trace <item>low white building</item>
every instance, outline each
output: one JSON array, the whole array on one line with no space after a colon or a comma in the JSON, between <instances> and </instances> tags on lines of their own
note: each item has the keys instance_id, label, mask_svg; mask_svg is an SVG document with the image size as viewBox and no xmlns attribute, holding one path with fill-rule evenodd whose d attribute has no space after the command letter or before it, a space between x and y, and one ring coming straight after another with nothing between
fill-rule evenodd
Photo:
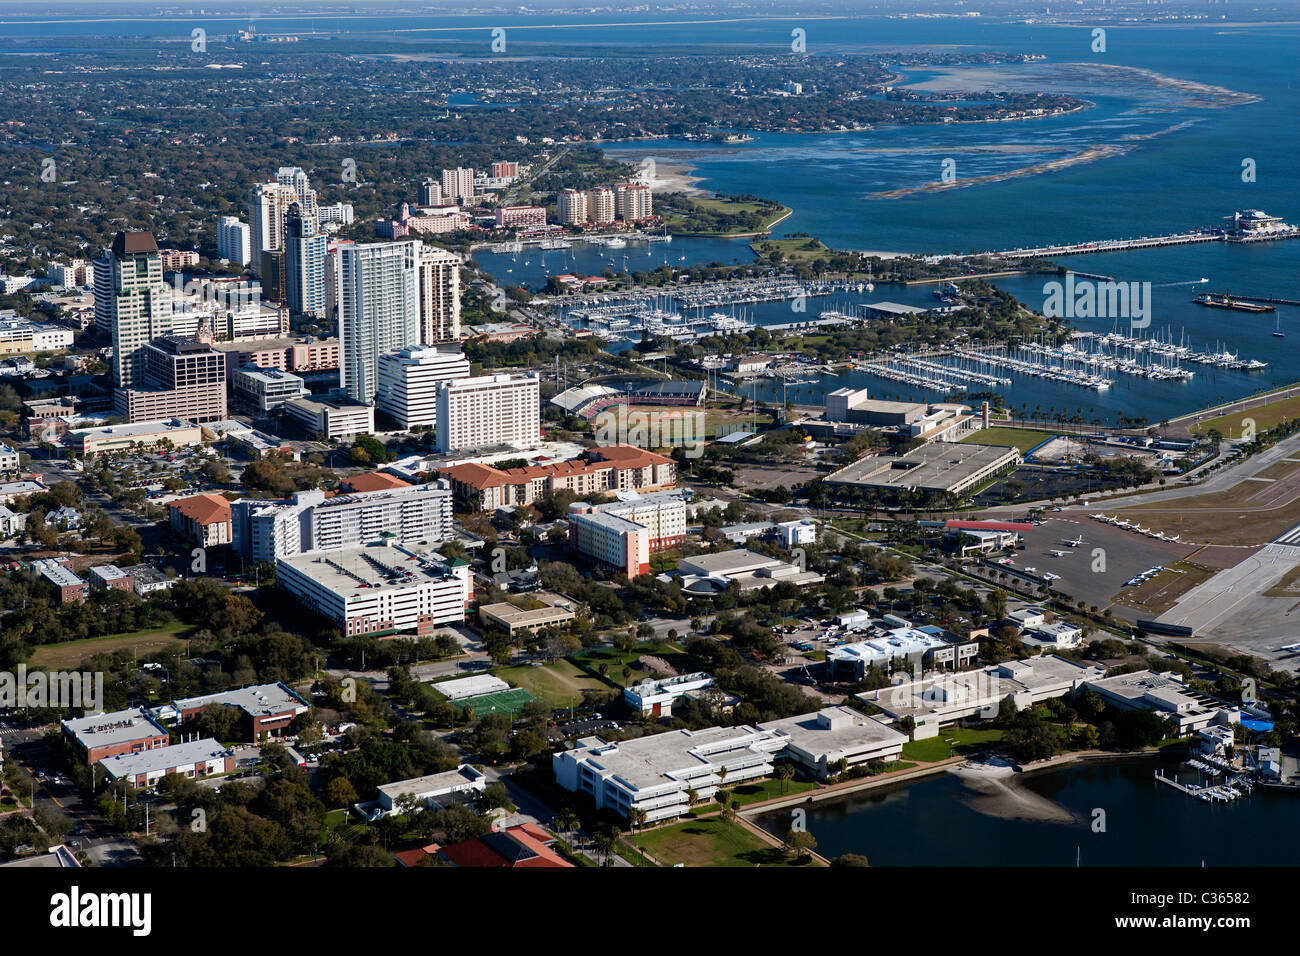
<instances>
[{"instance_id":1,"label":"low white building","mask_svg":"<svg viewBox=\"0 0 1300 956\"><path fill-rule=\"evenodd\" d=\"M8 445L0 442L0 471L5 473L18 471L21 467L21 461L19 451Z\"/></svg>"},{"instance_id":2,"label":"low white building","mask_svg":"<svg viewBox=\"0 0 1300 956\"><path fill-rule=\"evenodd\" d=\"M789 737L783 733L742 725L733 727L715 727L697 731L681 730L610 744L597 737L584 738L571 750L561 750L551 757L556 780L565 789L586 794L595 801L597 809L608 807L626 818L633 808L644 810L647 823L672 818L689 811L691 790L699 803L711 799L724 778L720 773L725 767L726 784L767 776L772 772L772 755L786 747Z\"/></svg>"},{"instance_id":3,"label":"low white building","mask_svg":"<svg viewBox=\"0 0 1300 956\"><path fill-rule=\"evenodd\" d=\"M1221 702L1188 688L1176 672L1157 673L1149 670L1144 670L1089 681L1086 686L1101 697L1105 702L1120 709L1133 710L1151 710L1170 721L1174 726L1178 735L1185 736L1217 722L1231 721L1232 711ZM1236 711L1236 720L1240 721L1240 713Z\"/></svg>"},{"instance_id":4,"label":"low white building","mask_svg":"<svg viewBox=\"0 0 1300 956\"><path fill-rule=\"evenodd\" d=\"M813 713L762 723L758 728L786 735L787 745L778 755L791 760L808 773L820 778L835 772L835 765L842 759L849 767L873 760L891 761L899 759L908 735L892 728L882 721L865 715L847 706L833 706Z\"/></svg>"},{"instance_id":5,"label":"low white building","mask_svg":"<svg viewBox=\"0 0 1300 956\"><path fill-rule=\"evenodd\" d=\"M400 811L405 798L412 798L419 807L443 808L459 799L482 793L487 783L487 775L467 764L463 764L454 770L390 783L379 786L377 799L373 805L357 805L357 809L361 811L371 820Z\"/></svg>"},{"instance_id":6,"label":"low white building","mask_svg":"<svg viewBox=\"0 0 1300 956\"><path fill-rule=\"evenodd\" d=\"M703 672L697 672L654 680L646 680L624 688L624 699L630 709L643 714L652 714L657 717L671 715L673 703L676 699L694 691L713 686L714 681L711 675Z\"/></svg>"},{"instance_id":7,"label":"low white building","mask_svg":"<svg viewBox=\"0 0 1300 956\"><path fill-rule=\"evenodd\" d=\"M1045 651L1076 648L1082 643L1083 632L1081 628L1063 621L1039 624L1029 629L1022 637L1023 643L1030 646L1038 646Z\"/></svg>"},{"instance_id":8,"label":"low white building","mask_svg":"<svg viewBox=\"0 0 1300 956\"><path fill-rule=\"evenodd\" d=\"M776 528L776 533L783 546L788 549L804 545L816 543L817 527L813 520L805 519L777 523Z\"/></svg>"},{"instance_id":9,"label":"low white building","mask_svg":"<svg viewBox=\"0 0 1300 956\"><path fill-rule=\"evenodd\" d=\"M350 438L355 436L374 433L374 406L345 399L316 399L303 397L288 400L283 405L286 415L300 423L309 434L325 440Z\"/></svg>"}]
</instances>

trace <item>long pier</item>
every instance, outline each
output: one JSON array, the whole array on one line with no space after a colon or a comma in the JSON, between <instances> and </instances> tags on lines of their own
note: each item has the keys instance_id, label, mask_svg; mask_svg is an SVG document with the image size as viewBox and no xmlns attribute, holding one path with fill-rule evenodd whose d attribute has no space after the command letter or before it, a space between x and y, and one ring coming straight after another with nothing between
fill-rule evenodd
<instances>
[{"instance_id":1,"label":"long pier","mask_svg":"<svg viewBox=\"0 0 1300 956\"><path fill-rule=\"evenodd\" d=\"M1273 296L1267 296L1249 295L1238 293L1226 293L1210 293L1214 295L1222 295L1231 298L1251 302L1300 306L1300 300Z\"/></svg>"},{"instance_id":2,"label":"long pier","mask_svg":"<svg viewBox=\"0 0 1300 956\"><path fill-rule=\"evenodd\" d=\"M1010 258L1032 258L1115 252L1138 249L1199 244L1211 242L1256 242L1300 238L1300 227L1247 237L1220 230L1197 230L1170 235L1117 240L1104 240L1074 244L1064 244L962 255L953 258L967 259L985 256L994 256Z\"/></svg>"}]
</instances>

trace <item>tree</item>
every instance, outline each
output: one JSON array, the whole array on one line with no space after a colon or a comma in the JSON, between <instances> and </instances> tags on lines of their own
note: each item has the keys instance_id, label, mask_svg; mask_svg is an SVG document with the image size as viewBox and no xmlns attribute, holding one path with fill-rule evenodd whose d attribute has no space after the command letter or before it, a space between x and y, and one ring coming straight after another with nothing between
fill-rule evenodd
<instances>
[{"instance_id":1,"label":"tree","mask_svg":"<svg viewBox=\"0 0 1300 956\"><path fill-rule=\"evenodd\" d=\"M787 793L789 781L795 776L795 770L792 764L786 763L778 765L775 771L776 775L781 782L782 794Z\"/></svg>"},{"instance_id":2,"label":"tree","mask_svg":"<svg viewBox=\"0 0 1300 956\"><path fill-rule=\"evenodd\" d=\"M831 867L866 867L870 866L869 859L865 856L857 854L843 854L831 860Z\"/></svg>"},{"instance_id":3,"label":"tree","mask_svg":"<svg viewBox=\"0 0 1300 956\"><path fill-rule=\"evenodd\" d=\"M786 833L783 842L783 846L787 853L802 858L809 858L812 851L817 847L817 842L813 835L805 830L798 830L791 828Z\"/></svg>"}]
</instances>

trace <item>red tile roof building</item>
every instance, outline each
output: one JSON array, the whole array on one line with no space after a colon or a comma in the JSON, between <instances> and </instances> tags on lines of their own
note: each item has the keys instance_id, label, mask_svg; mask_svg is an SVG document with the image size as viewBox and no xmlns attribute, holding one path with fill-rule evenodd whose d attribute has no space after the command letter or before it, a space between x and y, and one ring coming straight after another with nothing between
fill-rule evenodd
<instances>
[{"instance_id":1,"label":"red tile roof building","mask_svg":"<svg viewBox=\"0 0 1300 956\"><path fill-rule=\"evenodd\" d=\"M481 463L466 463L442 470L441 474L450 479L456 499L474 510L495 510L502 507L528 505L544 494L566 489L579 497L595 493L635 490L645 492L674 487L676 464L672 459L654 452L628 445L593 447L587 460L575 459L557 463L501 470Z\"/></svg>"},{"instance_id":2,"label":"red tile roof building","mask_svg":"<svg viewBox=\"0 0 1300 956\"><path fill-rule=\"evenodd\" d=\"M400 864L408 867L417 866L430 857L438 857L443 861L459 867L512 868L561 867L569 868L573 866L550 847L556 838L533 824L524 824L499 831L494 831L481 837L448 846L431 845L398 852L394 854Z\"/></svg>"}]
</instances>

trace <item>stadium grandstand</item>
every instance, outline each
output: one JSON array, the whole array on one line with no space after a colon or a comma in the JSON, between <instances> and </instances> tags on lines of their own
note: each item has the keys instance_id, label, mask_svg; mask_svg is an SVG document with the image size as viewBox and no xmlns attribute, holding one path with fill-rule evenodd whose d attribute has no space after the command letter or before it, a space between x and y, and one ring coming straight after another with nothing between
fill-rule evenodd
<instances>
[{"instance_id":1,"label":"stadium grandstand","mask_svg":"<svg viewBox=\"0 0 1300 956\"><path fill-rule=\"evenodd\" d=\"M569 413L591 420L603 410L620 405L653 405L699 407L705 398L705 383L694 381L672 381L642 380L588 385L571 388L555 396L551 402Z\"/></svg>"}]
</instances>

